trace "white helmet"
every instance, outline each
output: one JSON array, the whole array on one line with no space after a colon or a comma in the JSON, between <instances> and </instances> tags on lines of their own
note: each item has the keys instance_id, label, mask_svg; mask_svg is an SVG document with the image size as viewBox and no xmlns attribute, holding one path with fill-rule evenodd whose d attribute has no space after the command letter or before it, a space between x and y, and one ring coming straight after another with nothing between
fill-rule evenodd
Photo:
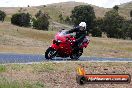
<instances>
[{"instance_id":1,"label":"white helmet","mask_svg":"<svg viewBox=\"0 0 132 88\"><path fill-rule=\"evenodd\" d=\"M79 25L80 27L84 27L86 30L86 23L85 22L81 22Z\"/></svg>"}]
</instances>

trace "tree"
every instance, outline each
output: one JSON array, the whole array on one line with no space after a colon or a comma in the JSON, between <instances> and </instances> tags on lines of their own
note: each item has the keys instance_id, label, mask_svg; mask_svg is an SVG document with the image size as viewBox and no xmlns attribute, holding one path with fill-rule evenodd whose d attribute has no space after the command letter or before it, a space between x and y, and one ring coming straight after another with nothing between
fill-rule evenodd
<instances>
[{"instance_id":1,"label":"tree","mask_svg":"<svg viewBox=\"0 0 132 88\"><path fill-rule=\"evenodd\" d=\"M132 9L130 12L130 16L132 19Z\"/></svg>"},{"instance_id":2,"label":"tree","mask_svg":"<svg viewBox=\"0 0 132 88\"><path fill-rule=\"evenodd\" d=\"M39 10L35 15L36 19L37 18L39 17L43 14L41 10Z\"/></svg>"},{"instance_id":3,"label":"tree","mask_svg":"<svg viewBox=\"0 0 132 88\"><path fill-rule=\"evenodd\" d=\"M43 5L43 7L46 7L46 5Z\"/></svg>"},{"instance_id":4,"label":"tree","mask_svg":"<svg viewBox=\"0 0 132 88\"><path fill-rule=\"evenodd\" d=\"M61 13L59 16L60 23L61 22L65 21L64 20L64 19Z\"/></svg>"},{"instance_id":5,"label":"tree","mask_svg":"<svg viewBox=\"0 0 132 88\"><path fill-rule=\"evenodd\" d=\"M6 13L5 12L0 10L0 21L2 21L3 22L6 16Z\"/></svg>"},{"instance_id":6,"label":"tree","mask_svg":"<svg viewBox=\"0 0 132 88\"><path fill-rule=\"evenodd\" d=\"M40 12L37 12L35 16L36 18L33 19L33 26L35 29L44 30L48 30L49 24L49 20L48 22L49 16L46 14L42 13L42 11L38 11Z\"/></svg>"},{"instance_id":7,"label":"tree","mask_svg":"<svg viewBox=\"0 0 132 88\"><path fill-rule=\"evenodd\" d=\"M128 36L131 40L132 38L132 24L129 24L128 28L127 32L128 30Z\"/></svg>"},{"instance_id":8,"label":"tree","mask_svg":"<svg viewBox=\"0 0 132 88\"><path fill-rule=\"evenodd\" d=\"M21 13L24 12L22 7L17 11Z\"/></svg>"},{"instance_id":9,"label":"tree","mask_svg":"<svg viewBox=\"0 0 132 88\"><path fill-rule=\"evenodd\" d=\"M65 21L67 24L71 24L71 21L68 15L65 20Z\"/></svg>"},{"instance_id":10,"label":"tree","mask_svg":"<svg viewBox=\"0 0 132 88\"><path fill-rule=\"evenodd\" d=\"M125 39L132 39L132 27L131 20L128 20L126 21L122 24L123 34L124 32L123 37Z\"/></svg>"},{"instance_id":11,"label":"tree","mask_svg":"<svg viewBox=\"0 0 132 88\"><path fill-rule=\"evenodd\" d=\"M47 13L43 13L40 9L35 15L36 18L43 17L45 17L49 19L50 17Z\"/></svg>"},{"instance_id":12,"label":"tree","mask_svg":"<svg viewBox=\"0 0 132 88\"><path fill-rule=\"evenodd\" d=\"M113 8L115 10L118 12L119 8L116 4Z\"/></svg>"},{"instance_id":13,"label":"tree","mask_svg":"<svg viewBox=\"0 0 132 88\"><path fill-rule=\"evenodd\" d=\"M13 14L11 18L11 23L15 25L27 27L30 26L30 22L31 16L29 13L15 13L17 14Z\"/></svg>"},{"instance_id":14,"label":"tree","mask_svg":"<svg viewBox=\"0 0 132 88\"><path fill-rule=\"evenodd\" d=\"M95 26L92 30L91 32L93 36L97 37L101 37L102 36L102 32L104 32L103 29L104 31L103 26L104 28L103 22L104 22L103 18L96 18L95 22L94 26L95 24Z\"/></svg>"},{"instance_id":15,"label":"tree","mask_svg":"<svg viewBox=\"0 0 132 88\"><path fill-rule=\"evenodd\" d=\"M104 19L102 18L96 18L95 23L96 27L102 31L103 33L104 31Z\"/></svg>"},{"instance_id":16,"label":"tree","mask_svg":"<svg viewBox=\"0 0 132 88\"><path fill-rule=\"evenodd\" d=\"M93 28L91 32L92 34L92 36L97 37L101 37L102 36L102 32L101 29L98 28L98 27L94 27L96 28Z\"/></svg>"},{"instance_id":17,"label":"tree","mask_svg":"<svg viewBox=\"0 0 132 88\"><path fill-rule=\"evenodd\" d=\"M75 26L79 24L81 21L82 23L82 21L87 23L87 29L91 29L94 28L94 24L93 26L94 22L95 17L96 19L95 15L93 7L92 7L89 5L79 5L81 6L76 6L72 11L72 15L71 16L72 22L73 22Z\"/></svg>"},{"instance_id":18,"label":"tree","mask_svg":"<svg viewBox=\"0 0 132 88\"><path fill-rule=\"evenodd\" d=\"M43 18L37 18L39 19L34 19L33 22L33 26L35 29L44 30L48 30L49 22L48 23L47 19Z\"/></svg>"},{"instance_id":19,"label":"tree","mask_svg":"<svg viewBox=\"0 0 132 88\"><path fill-rule=\"evenodd\" d=\"M115 38L122 38L123 36L122 37L123 34L122 25L124 22L124 18L120 16L119 16L118 12L114 10L112 10L107 12L106 13L104 19L104 30L107 34L107 38L108 37L112 38L110 37Z\"/></svg>"}]
</instances>

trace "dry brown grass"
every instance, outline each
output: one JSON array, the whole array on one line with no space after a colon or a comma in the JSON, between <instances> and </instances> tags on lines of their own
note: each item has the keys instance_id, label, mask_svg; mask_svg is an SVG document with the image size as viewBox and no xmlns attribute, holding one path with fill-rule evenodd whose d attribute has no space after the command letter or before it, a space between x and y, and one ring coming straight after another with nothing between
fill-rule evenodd
<instances>
[{"instance_id":1,"label":"dry brown grass","mask_svg":"<svg viewBox=\"0 0 132 88\"><path fill-rule=\"evenodd\" d=\"M131 71L132 65L132 63L125 62L123 63L119 62L121 63L116 62L114 63L109 62L105 63L101 62L100 63L96 62L65 62L61 63L53 62L44 62L42 63L36 64L24 65L26 64L21 65L19 64L15 64L5 65L6 68L5 71L0 73L0 77L5 77L8 79L17 80L22 86L23 81L28 81L32 83L38 81L45 85L46 88L66 88L64 87L71 88L119 88L117 87L124 88L131 88L132 84L132 82L129 84L89 84L81 86L76 83L76 70L79 65L83 65L84 66L87 73L88 74L128 74L132 75L132 69ZM28 87L26 88L31 88L29 87Z\"/></svg>"},{"instance_id":2,"label":"dry brown grass","mask_svg":"<svg viewBox=\"0 0 132 88\"><path fill-rule=\"evenodd\" d=\"M132 41L128 40L115 39L109 38L91 38L91 42L90 43L89 48L85 49L84 54L85 55L97 56L102 57L102 56L105 57L123 57L123 58L125 57L132 58L132 53L131 55L132 51Z\"/></svg>"}]
</instances>

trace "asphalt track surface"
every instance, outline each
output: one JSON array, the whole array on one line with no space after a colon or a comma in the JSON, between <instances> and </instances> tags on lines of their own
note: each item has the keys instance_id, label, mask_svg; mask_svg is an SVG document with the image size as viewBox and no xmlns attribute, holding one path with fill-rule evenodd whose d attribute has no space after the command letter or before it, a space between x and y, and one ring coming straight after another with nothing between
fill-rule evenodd
<instances>
[{"instance_id":1,"label":"asphalt track surface","mask_svg":"<svg viewBox=\"0 0 132 88\"><path fill-rule=\"evenodd\" d=\"M21 54L7 53L0 53L0 64L13 63L30 63L35 62L50 61L61 61L59 62L63 61L61 62L66 61L73 61L69 58L61 58L57 57L52 60L46 60L44 55L39 55L35 54L37 55L33 54ZM104 58L98 57L82 57L84 56L80 57L78 61L82 61L97 62L132 62L132 58L106 58L102 57Z\"/></svg>"}]
</instances>

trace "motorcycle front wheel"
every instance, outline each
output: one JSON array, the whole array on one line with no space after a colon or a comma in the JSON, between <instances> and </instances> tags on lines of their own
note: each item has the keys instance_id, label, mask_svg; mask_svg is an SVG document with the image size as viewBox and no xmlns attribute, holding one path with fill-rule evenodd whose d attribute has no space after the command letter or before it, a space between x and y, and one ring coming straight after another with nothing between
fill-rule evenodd
<instances>
[{"instance_id":1,"label":"motorcycle front wheel","mask_svg":"<svg viewBox=\"0 0 132 88\"><path fill-rule=\"evenodd\" d=\"M55 57L56 55L56 53L57 51L51 47L50 47L46 50L45 55L46 60L47 59L51 59Z\"/></svg>"}]
</instances>

